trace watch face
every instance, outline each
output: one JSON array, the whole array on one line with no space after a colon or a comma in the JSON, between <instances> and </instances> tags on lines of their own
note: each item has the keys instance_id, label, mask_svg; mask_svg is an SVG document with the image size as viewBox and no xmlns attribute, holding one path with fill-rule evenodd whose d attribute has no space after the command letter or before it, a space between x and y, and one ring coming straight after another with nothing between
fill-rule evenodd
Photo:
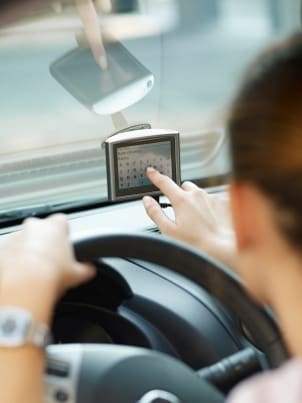
<instances>
[{"instance_id":1,"label":"watch face","mask_svg":"<svg viewBox=\"0 0 302 403\"><path fill-rule=\"evenodd\" d=\"M29 328L31 323L31 317L30 313L25 310L17 308L2 308L0 311L0 345L5 346L19 346L27 343L28 333Z\"/></svg>"}]
</instances>

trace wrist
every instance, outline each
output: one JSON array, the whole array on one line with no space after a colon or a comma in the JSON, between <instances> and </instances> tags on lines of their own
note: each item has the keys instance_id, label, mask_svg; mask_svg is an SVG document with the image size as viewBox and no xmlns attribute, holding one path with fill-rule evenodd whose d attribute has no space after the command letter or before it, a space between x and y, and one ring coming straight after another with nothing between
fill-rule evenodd
<instances>
[{"instance_id":1,"label":"wrist","mask_svg":"<svg viewBox=\"0 0 302 403\"><path fill-rule=\"evenodd\" d=\"M230 269L235 270L236 258L236 253L235 242L233 238L233 234L229 234L225 235L220 234L220 235L213 237L208 237L206 245L203 245L203 248L199 248L204 251L211 256L222 263Z\"/></svg>"}]
</instances>

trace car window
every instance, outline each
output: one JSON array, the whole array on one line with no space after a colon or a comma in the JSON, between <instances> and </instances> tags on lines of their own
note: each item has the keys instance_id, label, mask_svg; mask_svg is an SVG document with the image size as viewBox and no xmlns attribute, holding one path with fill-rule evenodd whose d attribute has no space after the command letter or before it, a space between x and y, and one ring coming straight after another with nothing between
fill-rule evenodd
<instances>
[{"instance_id":1,"label":"car window","mask_svg":"<svg viewBox=\"0 0 302 403\"><path fill-rule=\"evenodd\" d=\"M139 63L140 74L150 73L154 79L153 88L140 100L122 111L100 115L88 104L75 95L66 82L74 72L73 68L62 77L58 64L66 54L85 46L82 24L73 1L52 2L25 15L23 20L0 29L1 84L0 103L0 135L1 141L0 158L0 223L35 212L37 214L72 206L106 202L107 192L105 155L101 144L112 133L127 126L146 123L155 128L177 129L180 133L182 179L196 180L203 185L222 183L230 170L224 128L227 106L240 79L244 67L261 48L273 40L297 29L300 25L299 0L156 0L146 0L138 2L115 2L115 8L111 14L98 13L102 29L116 38ZM134 8L126 7L130 3L136 4ZM85 89L86 81L80 85Z\"/></svg>"}]
</instances>

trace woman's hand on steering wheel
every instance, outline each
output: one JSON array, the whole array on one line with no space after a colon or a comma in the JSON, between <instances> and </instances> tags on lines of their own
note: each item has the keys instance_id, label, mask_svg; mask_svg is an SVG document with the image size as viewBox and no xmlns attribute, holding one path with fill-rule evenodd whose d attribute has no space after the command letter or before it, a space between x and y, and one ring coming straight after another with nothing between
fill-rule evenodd
<instances>
[{"instance_id":1,"label":"woman's hand on steering wheel","mask_svg":"<svg viewBox=\"0 0 302 403\"><path fill-rule=\"evenodd\" d=\"M49 320L55 302L67 289L77 286L93 277L94 269L92 265L80 263L75 260L73 250L69 241L67 220L62 214L56 214L44 220L33 218L25 220L23 229L10 237L8 241L0 248L1 289L0 304L20 305L33 311L45 321Z\"/></svg>"}]
</instances>

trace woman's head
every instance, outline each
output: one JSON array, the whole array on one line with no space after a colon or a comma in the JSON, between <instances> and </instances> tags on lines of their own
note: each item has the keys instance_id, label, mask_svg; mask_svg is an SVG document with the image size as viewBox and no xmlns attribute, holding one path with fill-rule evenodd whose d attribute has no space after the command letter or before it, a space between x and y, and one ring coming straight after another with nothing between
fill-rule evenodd
<instances>
[{"instance_id":1,"label":"woman's head","mask_svg":"<svg viewBox=\"0 0 302 403\"><path fill-rule=\"evenodd\" d=\"M259 188L280 210L280 226L290 241L302 250L302 34L297 34L284 41L279 43L262 54L250 67L247 73L243 84L232 106L229 117L228 128L230 137L234 180L241 182L250 182Z\"/></svg>"},{"instance_id":2,"label":"woman's head","mask_svg":"<svg viewBox=\"0 0 302 403\"><path fill-rule=\"evenodd\" d=\"M263 53L250 67L231 107L228 122L228 126L233 164L233 178L235 185L243 184L249 188L256 190L266 203L275 220L276 229L288 244L297 251L302 251L302 34L297 34L275 45ZM234 210L242 208L237 203ZM242 225L239 223L239 239ZM242 214L239 214L238 220L242 220ZM256 225L261 225L260 219ZM246 227L253 225L252 221ZM253 203L257 204L256 197Z\"/></svg>"}]
</instances>

